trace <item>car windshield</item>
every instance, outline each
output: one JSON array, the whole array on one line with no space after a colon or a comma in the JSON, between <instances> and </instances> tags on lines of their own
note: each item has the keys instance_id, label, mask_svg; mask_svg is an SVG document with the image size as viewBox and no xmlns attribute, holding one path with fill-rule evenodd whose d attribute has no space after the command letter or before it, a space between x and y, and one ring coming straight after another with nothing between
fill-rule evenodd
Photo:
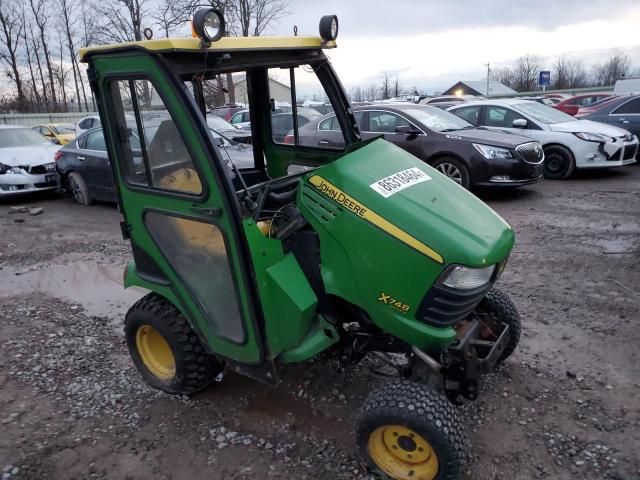
<instances>
[{"instance_id":1,"label":"car windshield","mask_svg":"<svg viewBox=\"0 0 640 480\"><path fill-rule=\"evenodd\" d=\"M0 129L0 148L5 148L29 146L52 145L52 143L40 134L30 129L24 128L9 128L5 129Z\"/></svg>"},{"instance_id":2,"label":"car windshield","mask_svg":"<svg viewBox=\"0 0 640 480\"><path fill-rule=\"evenodd\" d=\"M75 134L75 127L74 125L66 124L59 124L57 125L49 127L57 134Z\"/></svg>"},{"instance_id":3,"label":"car windshield","mask_svg":"<svg viewBox=\"0 0 640 480\"><path fill-rule=\"evenodd\" d=\"M544 124L554 124L577 120L576 118L552 107L535 102L522 102L514 105L514 108L530 116L534 119Z\"/></svg>"},{"instance_id":4,"label":"car windshield","mask_svg":"<svg viewBox=\"0 0 640 480\"><path fill-rule=\"evenodd\" d=\"M235 130L236 128L235 126L228 122L220 116L213 114L211 114L206 117L207 125L212 129L222 131Z\"/></svg>"},{"instance_id":5,"label":"car windshield","mask_svg":"<svg viewBox=\"0 0 640 480\"><path fill-rule=\"evenodd\" d=\"M402 111L415 119L431 130L437 132L445 132L473 128L472 124L457 116L449 112L436 107L425 107L423 108L413 108L403 109Z\"/></svg>"}]
</instances>

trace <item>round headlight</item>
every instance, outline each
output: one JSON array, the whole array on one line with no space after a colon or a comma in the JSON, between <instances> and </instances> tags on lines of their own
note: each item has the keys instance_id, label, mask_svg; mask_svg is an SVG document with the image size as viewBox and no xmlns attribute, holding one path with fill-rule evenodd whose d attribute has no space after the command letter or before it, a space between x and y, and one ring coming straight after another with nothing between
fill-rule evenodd
<instances>
[{"instance_id":1,"label":"round headlight","mask_svg":"<svg viewBox=\"0 0 640 480\"><path fill-rule=\"evenodd\" d=\"M326 15L321 18L319 26L319 32L322 39L326 41L331 41L336 39L338 34L338 19L336 15Z\"/></svg>"},{"instance_id":2,"label":"round headlight","mask_svg":"<svg viewBox=\"0 0 640 480\"><path fill-rule=\"evenodd\" d=\"M207 42L213 42L222 37L225 29L225 22L221 13L217 10L213 8L204 8L196 11L193 18L193 29L198 37Z\"/></svg>"}]
</instances>

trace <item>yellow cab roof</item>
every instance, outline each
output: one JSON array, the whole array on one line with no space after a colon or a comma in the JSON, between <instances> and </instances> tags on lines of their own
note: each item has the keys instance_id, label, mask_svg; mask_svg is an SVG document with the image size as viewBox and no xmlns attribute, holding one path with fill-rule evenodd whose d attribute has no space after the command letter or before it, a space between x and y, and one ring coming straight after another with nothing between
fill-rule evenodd
<instances>
[{"instance_id":1,"label":"yellow cab roof","mask_svg":"<svg viewBox=\"0 0 640 480\"><path fill-rule=\"evenodd\" d=\"M136 47L155 52L175 52L179 51L190 52L202 52L207 51L214 52L250 50L278 50L332 48L337 46L335 41L326 41L319 37L303 36L262 36L260 37L224 37L203 48L200 38L166 38L97 46L81 48L79 52L80 61L84 60L88 54L116 51L122 49Z\"/></svg>"}]
</instances>

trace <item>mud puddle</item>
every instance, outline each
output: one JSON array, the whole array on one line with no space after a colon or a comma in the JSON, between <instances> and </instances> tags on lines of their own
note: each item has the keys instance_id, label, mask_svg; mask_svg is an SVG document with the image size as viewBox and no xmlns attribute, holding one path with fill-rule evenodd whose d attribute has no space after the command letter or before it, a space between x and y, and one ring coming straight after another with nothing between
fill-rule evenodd
<instances>
[{"instance_id":1,"label":"mud puddle","mask_svg":"<svg viewBox=\"0 0 640 480\"><path fill-rule=\"evenodd\" d=\"M15 268L2 268L0 276L0 298L39 292L55 297L81 304L89 314L99 316L106 316L113 319L119 319L135 301L145 294L146 290L135 287L124 290L122 283L124 265L104 264L93 262L75 262L71 264L54 264L35 269Z\"/></svg>"}]
</instances>

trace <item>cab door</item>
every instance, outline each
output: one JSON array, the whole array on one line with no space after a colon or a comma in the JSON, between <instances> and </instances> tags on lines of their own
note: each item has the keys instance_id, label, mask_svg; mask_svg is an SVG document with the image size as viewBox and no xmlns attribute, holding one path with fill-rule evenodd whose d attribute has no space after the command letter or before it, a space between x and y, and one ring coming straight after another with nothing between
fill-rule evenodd
<instances>
[{"instance_id":1,"label":"cab door","mask_svg":"<svg viewBox=\"0 0 640 480\"><path fill-rule=\"evenodd\" d=\"M260 310L253 282L252 265L245 238L241 230L239 205L226 170L201 114L183 84L151 56L142 52L99 55L90 59L94 90L98 95L101 116L118 190L120 207L124 217L123 230L131 242L137 275L153 288L156 284L159 291L170 291L177 308L186 316L213 353L241 364L259 365L263 359L258 320Z\"/></svg>"}]
</instances>

